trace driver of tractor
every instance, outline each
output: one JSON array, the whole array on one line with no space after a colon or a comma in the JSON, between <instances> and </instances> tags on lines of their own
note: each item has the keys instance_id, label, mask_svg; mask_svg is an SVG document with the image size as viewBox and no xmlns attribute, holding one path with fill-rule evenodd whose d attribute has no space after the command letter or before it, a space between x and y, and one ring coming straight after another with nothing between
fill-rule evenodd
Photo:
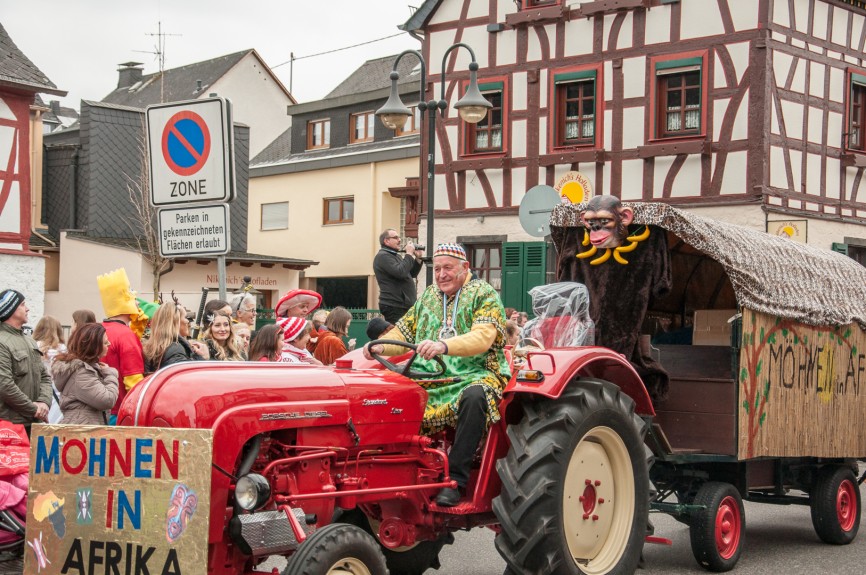
<instances>
[{"instance_id":1,"label":"driver of tractor","mask_svg":"<svg viewBox=\"0 0 866 575\"><path fill-rule=\"evenodd\" d=\"M487 282L471 276L465 250L458 244L445 243L437 246L433 256L433 270L435 285L428 286L418 300L383 338L416 344L419 358L415 360L417 368L434 372L432 359L440 354L445 365L445 372L441 378L429 381L419 380L419 384L429 392L421 432L429 435L450 427L455 428L455 438L448 457L450 477L457 483L459 489L443 488L435 498L436 505L447 507L456 505L467 485L473 458L487 427L500 419L498 403L511 374L503 351L506 342L504 309L497 293ZM404 353L405 349L397 345L369 344L364 349L365 358L372 359L371 352L380 355L395 355Z\"/></svg>"}]
</instances>

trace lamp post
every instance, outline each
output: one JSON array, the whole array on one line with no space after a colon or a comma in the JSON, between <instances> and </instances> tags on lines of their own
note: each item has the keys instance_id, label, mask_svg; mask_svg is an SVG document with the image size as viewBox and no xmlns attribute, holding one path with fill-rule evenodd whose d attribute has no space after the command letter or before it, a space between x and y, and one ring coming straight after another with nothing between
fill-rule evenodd
<instances>
[{"instance_id":1,"label":"lamp post","mask_svg":"<svg viewBox=\"0 0 866 575\"><path fill-rule=\"evenodd\" d=\"M387 128L394 130L401 128L412 114L399 97L397 82L400 76L397 70L398 64L402 57L408 54L413 54L420 60L421 70L418 109L422 112L427 112L426 128L427 132L427 199L426 203L427 215L427 241L426 245L429 255L433 251L435 155L436 136L435 132L436 110L443 112L449 107L445 95L445 72L447 57L454 50L460 47L467 48L472 59L469 65L470 81L466 92L454 106L464 121L475 124L483 120L492 104L481 94L477 81L478 65L471 47L463 43L457 43L450 46L443 55L440 82L441 86L440 99L424 100L426 83L426 63L421 53L415 50L406 50L397 56L390 74L391 84L390 96L384 105L375 113ZM426 281L428 286L433 284L432 258L428 255L425 259L427 264Z\"/></svg>"}]
</instances>

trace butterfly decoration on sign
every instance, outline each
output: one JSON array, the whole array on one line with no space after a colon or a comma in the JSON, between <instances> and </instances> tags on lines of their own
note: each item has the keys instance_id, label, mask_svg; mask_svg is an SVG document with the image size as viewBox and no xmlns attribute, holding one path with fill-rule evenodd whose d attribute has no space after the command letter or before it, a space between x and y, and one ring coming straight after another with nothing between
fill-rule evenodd
<instances>
[{"instance_id":1,"label":"butterfly decoration on sign","mask_svg":"<svg viewBox=\"0 0 866 575\"><path fill-rule=\"evenodd\" d=\"M184 484L179 483L174 488L171 495L166 515L166 536L169 543L173 543L182 535L190 521L196 510L198 499L197 494Z\"/></svg>"}]
</instances>

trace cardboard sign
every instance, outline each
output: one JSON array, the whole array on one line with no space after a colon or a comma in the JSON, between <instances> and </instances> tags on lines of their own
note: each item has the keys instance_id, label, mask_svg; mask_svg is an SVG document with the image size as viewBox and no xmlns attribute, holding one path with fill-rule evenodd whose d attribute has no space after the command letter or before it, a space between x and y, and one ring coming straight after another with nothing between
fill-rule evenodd
<instances>
[{"instance_id":1,"label":"cardboard sign","mask_svg":"<svg viewBox=\"0 0 866 575\"><path fill-rule=\"evenodd\" d=\"M761 457L866 457L866 428L862 424L863 414L866 410L866 332L855 324L840 326L811 326L743 309L739 379L739 459Z\"/></svg>"},{"instance_id":2,"label":"cardboard sign","mask_svg":"<svg viewBox=\"0 0 866 575\"><path fill-rule=\"evenodd\" d=\"M205 575L207 570L207 547L211 474L212 430L204 430L65 425L34 425L32 429L24 575L59 573L67 575L94 575L98 574L131 575L146 573L165 575Z\"/></svg>"}]
</instances>

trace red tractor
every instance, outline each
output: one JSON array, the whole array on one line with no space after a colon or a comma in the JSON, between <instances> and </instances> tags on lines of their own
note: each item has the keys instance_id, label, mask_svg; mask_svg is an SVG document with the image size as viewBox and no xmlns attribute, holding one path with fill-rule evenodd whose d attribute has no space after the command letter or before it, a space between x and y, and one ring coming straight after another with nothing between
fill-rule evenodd
<instances>
[{"instance_id":1,"label":"red tractor","mask_svg":"<svg viewBox=\"0 0 866 575\"><path fill-rule=\"evenodd\" d=\"M418 574L438 565L438 554L456 530L487 526L497 530L496 545L513 573L633 573L647 533L650 492L644 438L653 409L639 376L621 356L603 348L588 348L545 351L530 355L523 370L516 370L500 406L502 420L491 428L477 457L465 499L454 508L439 508L432 499L443 486L451 486L446 455L450 437L419 435L427 393L411 379L411 363L396 373L363 360L342 360L333 368L294 365L195 362L170 366L134 388L122 408L118 423L127 425L213 429L213 449L208 574L248 574L274 554L289 558L283 574Z\"/></svg>"}]
</instances>

